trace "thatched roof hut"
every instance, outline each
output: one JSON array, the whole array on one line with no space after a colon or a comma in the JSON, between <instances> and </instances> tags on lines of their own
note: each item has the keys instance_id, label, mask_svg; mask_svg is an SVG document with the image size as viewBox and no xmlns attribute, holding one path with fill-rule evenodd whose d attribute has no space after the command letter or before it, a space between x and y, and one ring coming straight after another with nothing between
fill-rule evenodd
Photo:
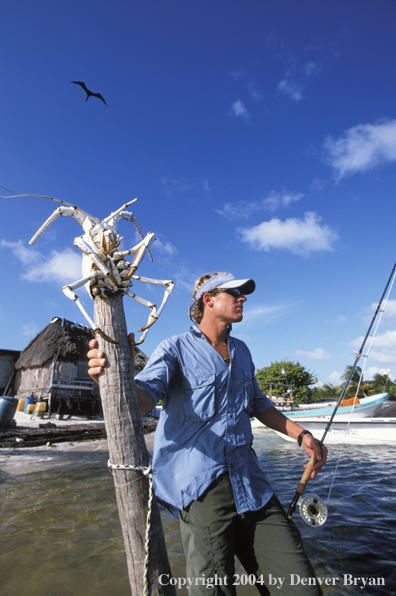
<instances>
[{"instance_id":1,"label":"thatched roof hut","mask_svg":"<svg viewBox=\"0 0 396 596\"><path fill-rule=\"evenodd\" d=\"M16 369L40 367L49 360L56 356L61 360L77 363L80 359L87 361L86 353L87 355L89 341L94 338L94 334L93 330L65 320L56 316L28 345L21 353L15 365Z\"/></svg>"},{"instance_id":2,"label":"thatched roof hut","mask_svg":"<svg viewBox=\"0 0 396 596\"><path fill-rule=\"evenodd\" d=\"M66 320L56 316L28 345L21 353L15 365L16 370L24 368L40 367L49 360L57 356L58 359L74 363L81 361L88 361L87 354L89 341L95 337L94 331L87 327ZM139 348L135 347L135 367L136 371L142 370L149 359Z\"/></svg>"},{"instance_id":3,"label":"thatched roof hut","mask_svg":"<svg viewBox=\"0 0 396 596\"><path fill-rule=\"evenodd\" d=\"M88 360L87 355L89 341L95 337L94 331L84 326L60 318L56 316L28 345L21 353L15 364L16 374L14 386L14 394L21 398L30 396L41 401L48 401L48 409L53 411L53 401L58 402L58 409L64 402L70 410L77 403L79 408L88 404L88 408L94 409L99 406L93 402L99 402L99 388L88 375ZM148 359L142 351L135 347L135 367L137 372L143 369Z\"/></svg>"}]
</instances>

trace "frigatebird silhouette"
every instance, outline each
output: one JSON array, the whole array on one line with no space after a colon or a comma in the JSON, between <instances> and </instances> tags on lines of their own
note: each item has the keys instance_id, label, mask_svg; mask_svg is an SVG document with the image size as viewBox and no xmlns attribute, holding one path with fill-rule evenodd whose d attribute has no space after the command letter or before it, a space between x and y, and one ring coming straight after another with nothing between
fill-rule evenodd
<instances>
[{"instance_id":1,"label":"frigatebird silhouette","mask_svg":"<svg viewBox=\"0 0 396 596\"><path fill-rule=\"evenodd\" d=\"M88 90L84 82L75 81L71 81L71 83L77 84L81 86L87 94L87 97L85 101L87 102L90 96L96 97L103 101L107 107L107 103L106 102L100 93L94 93L90 90Z\"/></svg>"}]
</instances>

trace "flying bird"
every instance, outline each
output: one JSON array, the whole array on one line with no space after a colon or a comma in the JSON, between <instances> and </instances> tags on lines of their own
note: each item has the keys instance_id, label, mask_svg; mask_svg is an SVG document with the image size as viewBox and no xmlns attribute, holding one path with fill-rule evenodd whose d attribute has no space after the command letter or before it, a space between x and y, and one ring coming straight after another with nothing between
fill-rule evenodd
<instances>
[{"instance_id":1,"label":"flying bird","mask_svg":"<svg viewBox=\"0 0 396 596\"><path fill-rule=\"evenodd\" d=\"M107 107L107 103L106 102L100 93L94 93L90 90L88 90L84 82L75 81L71 81L71 83L77 84L81 86L87 94L86 101L87 102L90 96L96 97L103 101Z\"/></svg>"}]
</instances>

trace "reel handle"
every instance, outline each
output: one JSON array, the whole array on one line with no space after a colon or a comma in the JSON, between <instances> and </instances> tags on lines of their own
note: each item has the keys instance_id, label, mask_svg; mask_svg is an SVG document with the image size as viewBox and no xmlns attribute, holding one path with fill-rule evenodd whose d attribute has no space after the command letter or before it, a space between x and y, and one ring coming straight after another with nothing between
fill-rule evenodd
<instances>
[{"instance_id":1,"label":"reel handle","mask_svg":"<svg viewBox=\"0 0 396 596\"><path fill-rule=\"evenodd\" d=\"M304 494L307 484L308 484L313 467L316 462L316 458L315 453L313 453L310 460L307 465L305 469L299 484L297 487L295 495L289 507L287 514L288 519L292 521L292 516L295 510L300 496Z\"/></svg>"},{"instance_id":2,"label":"reel handle","mask_svg":"<svg viewBox=\"0 0 396 596\"><path fill-rule=\"evenodd\" d=\"M312 471L313 467L317 460L316 459L315 453L313 453L308 464L307 465L305 469L302 477L298 486L296 490L300 495L303 495L310 478Z\"/></svg>"}]
</instances>

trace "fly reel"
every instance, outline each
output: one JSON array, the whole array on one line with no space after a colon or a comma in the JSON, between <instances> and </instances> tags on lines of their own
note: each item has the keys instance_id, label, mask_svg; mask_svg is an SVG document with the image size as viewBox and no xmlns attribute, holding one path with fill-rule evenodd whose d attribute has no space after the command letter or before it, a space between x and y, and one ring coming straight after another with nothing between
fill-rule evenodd
<instances>
[{"instance_id":1,"label":"fly reel","mask_svg":"<svg viewBox=\"0 0 396 596\"><path fill-rule=\"evenodd\" d=\"M299 503L300 514L303 520L310 526L315 527L323 525L325 523L328 514L326 505L322 499L315 495L306 495L308 496L301 497Z\"/></svg>"}]
</instances>

